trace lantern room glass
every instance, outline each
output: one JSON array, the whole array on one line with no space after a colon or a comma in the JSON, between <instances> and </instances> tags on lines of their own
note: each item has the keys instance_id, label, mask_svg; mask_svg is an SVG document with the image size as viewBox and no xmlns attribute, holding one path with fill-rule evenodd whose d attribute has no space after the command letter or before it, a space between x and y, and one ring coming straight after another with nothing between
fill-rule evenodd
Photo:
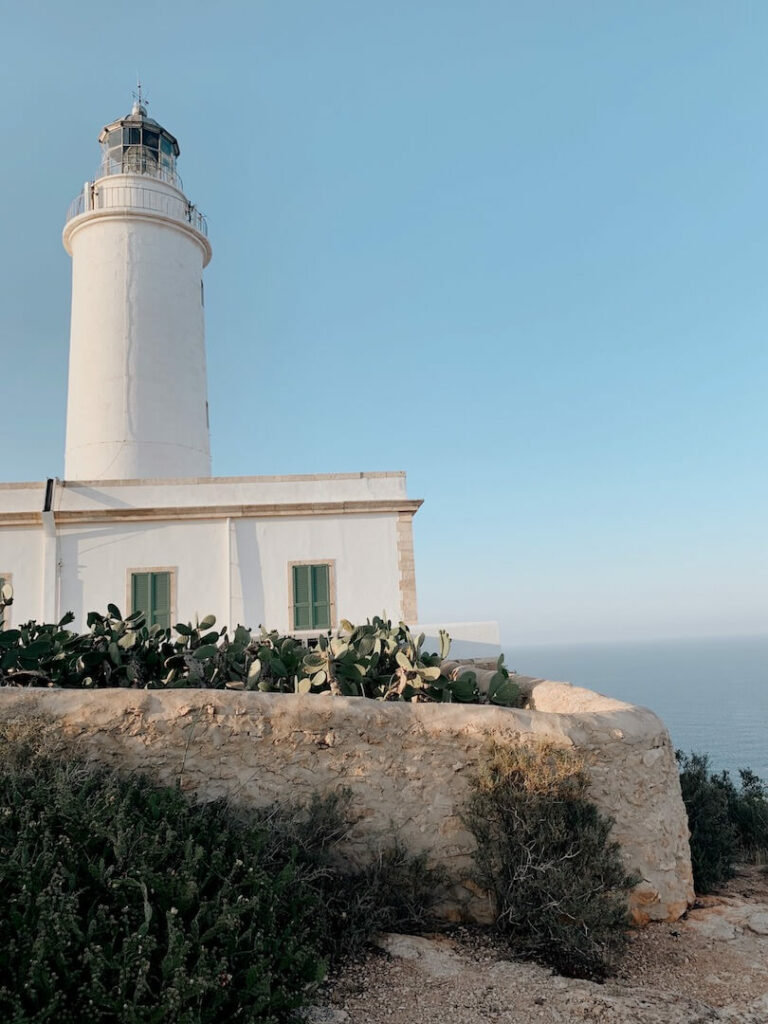
<instances>
[{"instance_id":1,"label":"lantern room glass","mask_svg":"<svg viewBox=\"0 0 768 1024\"><path fill-rule=\"evenodd\" d=\"M176 161L173 142L159 127L143 123L136 125L120 125L109 131L102 145L103 158L102 165L102 172L108 175L124 173L133 173L146 174L172 181L176 178Z\"/></svg>"}]
</instances>

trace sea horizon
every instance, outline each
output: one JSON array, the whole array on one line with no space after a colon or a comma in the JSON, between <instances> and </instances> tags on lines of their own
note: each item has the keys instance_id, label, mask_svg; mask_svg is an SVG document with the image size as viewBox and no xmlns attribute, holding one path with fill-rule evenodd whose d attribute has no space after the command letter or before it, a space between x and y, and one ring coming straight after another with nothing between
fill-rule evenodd
<instances>
[{"instance_id":1,"label":"sea horizon","mask_svg":"<svg viewBox=\"0 0 768 1024\"><path fill-rule=\"evenodd\" d=\"M507 668L524 674L570 682L651 709L665 722L675 748L709 755L712 770L728 770L737 782L739 768L749 768L768 782L768 633L703 637L686 637L639 640L585 641L570 643L507 644L503 646Z\"/></svg>"},{"instance_id":2,"label":"sea horizon","mask_svg":"<svg viewBox=\"0 0 768 1024\"><path fill-rule=\"evenodd\" d=\"M508 650L557 647L555 648L594 646L606 646L636 644L654 644L668 642L703 642L729 640L768 640L768 629L764 632L722 633L701 635L697 634L678 634L666 636L631 637L603 639L571 639L513 641L503 640L499 644L504 652Z\"/></svg>"}]
</instances>

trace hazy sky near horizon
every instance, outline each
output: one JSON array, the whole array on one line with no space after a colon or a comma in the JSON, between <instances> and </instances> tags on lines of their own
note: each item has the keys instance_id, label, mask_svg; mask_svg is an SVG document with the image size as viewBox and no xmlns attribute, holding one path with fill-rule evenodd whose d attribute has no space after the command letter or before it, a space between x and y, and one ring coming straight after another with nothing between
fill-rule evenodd
<instances>
[{"instance_id":1,"label":"hazy sky near horizon","mask_svg":"<svg viewBox=\"0 0 768 1024\"><path fill-rule=\"evenodd\" d=\"M98 166L97 136L102 125L128 111L137 70L145 83L151 114L179 138L185 192L208 216L214 256L205 278L213 462L215 475L406 469L411 496L426 499L416 519L416 563L422 621L498 618L505 644L768 632L768 475L766 471L768 335L768 4L650 0L256 0L252 2L10 3L0 2L4 146L0 170L3 222L0 256L0 399L4 424L0 480L39 479L63 473L70 265L59 238L67 205Z\"/></svg>"}]
</instances>

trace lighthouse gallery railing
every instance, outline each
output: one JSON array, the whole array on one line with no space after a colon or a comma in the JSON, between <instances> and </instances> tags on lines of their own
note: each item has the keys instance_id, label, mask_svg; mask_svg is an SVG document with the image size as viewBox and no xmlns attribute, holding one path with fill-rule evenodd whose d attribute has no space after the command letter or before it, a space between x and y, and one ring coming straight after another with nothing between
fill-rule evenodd
<instances>
[{"instance_id":1,"label":"lighthouse gallery railing","mask_svg":"<svg viewBox=\"0 0 768 1024\"><path fill-rule=\"evenodd\" d=\"M198 232L207 237L208 231L206 218L197 208L182 197L148 185L135 184L135 178L130 184L122 185L112 181L107 185L101 187L89 183L70 205L66 218L67 222L80 214L94 210L139 208L159 213L170 218L190 224Z\"/></svg>"}]
</instances>

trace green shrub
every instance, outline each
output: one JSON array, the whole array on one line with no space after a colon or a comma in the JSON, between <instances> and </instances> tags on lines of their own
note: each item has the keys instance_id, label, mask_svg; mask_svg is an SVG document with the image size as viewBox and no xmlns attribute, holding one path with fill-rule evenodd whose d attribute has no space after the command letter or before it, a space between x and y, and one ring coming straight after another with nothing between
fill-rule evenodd
<instances>
[{"instance_id":1,"label":"green shrub","mask_svg":"<svg viewBox=\"0 0 768 1024\"><path fill-rule=\"evenodd\" d=\"M320 800L301 812L274 808L257 816L244 816L223 803L193 804L176 789L156 787L143 777L128 777L81 762L48 736L56 734L38 722L25 729L4 723L0 730L0 1020L15 1024L105 1022L125 1024L202 1024L206 1022L275 1022L289 1020L324 973L328 959L363 942L377 925L399 922L404 909L388 890L396 888L400 870L418 877L417 918L426 914L422 900L432 900L434 876L419 862L395 850L386 852L384 868L345 873L334 865L335 846L346 830L344 797Z\"/></svg>"},{"instance_id":2,"label":"green shrub","mask_svg":"<svg viewBox=\"0 0 768 1024\"><path fill-rule=\"evenodd\" d=\"M304 987L322 976L324 965L318 951L316 894L303 881L295 864L289 862L278 872L266 872L260 864L261 834L238 825L221 804L193 807L177 791L156 789L143 779L124 780L109 772L81 765L38 761L32 770L3 771L0 852L0 1019L21 1022L49 1019L64 1021L276 1021L301 1004Z\"/></svg>"},{"instance_id":3,"label":"green shrub","mask_svg":"<svg viewBox=\"0 0 768 1024\"><path fill-rule=\"evenodd\" d=\"M320 635L312 648L304 641L262 629L253 632L239 624L230 636L226 628L216 629L213 614L194 624L177 623L173 629L147 625L142 611L123 618L119 609L110 603L106 615L91 611L87 618L88 633L78 634L68 629L75 616L68 612L58 623L40 624L32 620L14 629L3 629L3 609L12 602L12 588L7 584L0 592L0 685L83 687L193 687L259 690L269 692L329 693L385 700L490 703L505 706L519 706L521 693L500 658L486 694L478 690L476 672L464 668L455 679L443 674L441 664L450 650L450 636L441 630L438 653L424 651L425 635L414 636L404 622L397 625L378 617L358 627L343 619L337 635Z\"/></svg>"},{"instance_id":4,"label":"green shrub","mask_svg":"<svg viewBox=\"0 0 768 1024\"><path fill-rule=\"evenodd\" d=\"M740 770L741 787L735 785L728 772L712 773L707 755L677 751L680 773L681 790L688 817L694 885L697 894L711 892L733 876L737 860L762 860L768 853L768 791L760 779L748 769Z\"/></svg>"},{"instance_id":5,"label":"green shrub","mask_svg":"<svg viewBox=\"0 0 768 1024\"><path fill-rule=\"evenodd\" d=\"M707 756L696 754L685 755L678 750L681 791L688 818L694 887L697 893L708 893L732 876L737 850L736 833L729 815L728 798L721 780L711 773Z\"/></svg>"},{"instance_id":6,"label":"green shrub","mask_svg":"<svg viewBox=\"0 0 768 1024\"><path fill-rule=\"evenodd\" d=\"M498 927L518 954L536 959L566 975L600 979L610 972L623 948L627 923L627 895L637 879L627 874L621 862L618 846L608 840L612 823L587 799L588 777L583 765L573 753L545 746L540 748L494 748L474 786L466 821L477 839L479 879L494 899Z\"/></svg>"},{"instance_id":7,"label":"green shrub","mask_svg":"<svg viewBox=\"0 0 768 1024\"><path fill-rule=\"evenodd\" d=\"M749 769L739 769L740 787L736 787L725 772L721 774L727 794L729 816L736 832L740 860L752 862L764 862L768 853L768 788L758 776Z\"/></svg>"},{"instance_id":8,"label":"green shrub","mask_svg":"<svg viewBox=\"0 0 768 1024\"><path fill-rule=\"evenodd\" d=\"M411 855L395 837L372 858L360 866L348 864L339 857L338 844L348 834L352 821L349 807L351 794L347 789L323 798L317 797L307 806L277 805L255 814L266 833L262 864L280 865L293 856L318 894L322 911L319 920L321 949L332 960L357 951L378 931L395 931L405 933L427 930L435 926L433 908L445 889L446 875L441 867L428 867L426 854Z\"/></svg>"}]
</instances>

